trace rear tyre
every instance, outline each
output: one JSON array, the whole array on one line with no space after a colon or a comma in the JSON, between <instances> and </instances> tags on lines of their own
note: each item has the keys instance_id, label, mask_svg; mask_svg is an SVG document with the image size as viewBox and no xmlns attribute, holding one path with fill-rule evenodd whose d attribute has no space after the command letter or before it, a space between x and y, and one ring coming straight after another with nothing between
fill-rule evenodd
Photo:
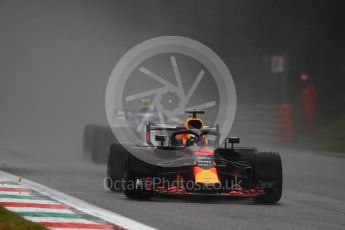
<instances>
[{"instance_id":1,"label":"rear tyre","mask_svg":"<svg viewBox=\"0 0 345 230\"><path fill-rule=\"evenodd\" d=\"M86 160L90 161L91 159L93 149L92 145L93 146L94 139L95 127L92 125L87 125L84 130L83 137L83 155Z\"/></svg>"},{"instance_id":2,"label":"rear tyre","mask_svg":"<svg viewBox=\"0 0 345 230\"><path fill-rule=\"evenodd\" d=\"M107 179L106 184L108 188L112 191L121 191L123 186L122 187L125 172L126 152L125 148L120 144L118 143L113 143L110 148L107 165Z\"/></svg>"},{"instance_id":3,"label":"rear tyre","mask_svg":"<svg viewBox=\"0 0 345 230\"><path fill-rule=\"evenodd\" d=\"M259 184L268 185L268 189L265 189L267 194L263 196L258 197L254 197L253 200L258 203L274 203L278 202L281 198L282 192L282 164L280 156L278 153L270 152L259 152L254 154L253 163L253 180L255 184Z\"/></svg>"},{"instance_id":4,"label":"rear tyre","mask_svg":"<svg viewBox=\"0 0 345 230\"><path fill-rule=\"evenodd\" d=\"M116 141L112 132L110 128L109 127L97 126L94 130L94 136L92 144L91 157L92 162L98 164L105 164L107 161L107 155L109 151L109 146Z\"/></svg>"}]
</instances>

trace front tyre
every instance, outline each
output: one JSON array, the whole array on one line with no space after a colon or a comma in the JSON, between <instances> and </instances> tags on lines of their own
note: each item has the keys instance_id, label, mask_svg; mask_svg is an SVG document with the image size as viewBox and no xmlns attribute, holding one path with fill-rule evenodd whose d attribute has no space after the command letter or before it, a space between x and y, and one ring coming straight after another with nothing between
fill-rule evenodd
<instances>
[{"instance_id":1,"label":"front tyre","mask_svg":"<svg viewBox=\"0 0 345 230\"><path fill-rule=\"evenodd\" d=\"M125 148L120 144L118 143L113 143L110 148L107 165L107 187L112 191L121 191L123 186L122 187L122 183L124 176L125 172L126 152Z\"/></svg>"},{"instance_id":2,"label":"front tyre","mask_svg":"<svg viewBox=\"0 0 345 230\"><path fill-rule=\"evenodd\" d=\"M95 130L95 126L91 125L87 125L84 130L83 137L83 155L86 160L90 161L91 159L93 147L94 138Z\"/></svg>"},{"instance_id":3,"label":"front tyre","mask_svg":"<svg viewBox=\"0 0 345 230\"><path fill-rule=\"evenodd\" d=\"M130 199L139 199L143 200L148 199L152 196L152 192L150 191L148 191L143 187L145 182L142 179L138 178L136 179L134 179L126 180L124 188L125 188L124 191L125 196Z\"/></svg>"},{"instance_id":4,"label":"front tyre","mask_svg":"<svg viewBox=\"0 0 345 230\"><path fill-rule=\"evenodd\" d=\"M152 191L149 191L146 189L145 178L140 177L135 171L135 162L133 161L138 161L140 160L136 158L131 155L131 154L127 152L126 157L125 179L124 193L127 198L132 199L149 199L152 195Z\"/></svg>"},{"instance_id":5,"label":"front tyre","mask_svg":"<svg viewBox=\"0 0 345 230\"><path fill-rule=\"evenodd\" d=\"M274 152L259 152L254 154L253 163L253 180L254 184L258 185L262 185L265 189L267 195L255 197L254 196L253 200L258 203L274 203L278 202L281 198L282 192L282 164L281 159L279 154Z\"/></svg>"}]
</instances>

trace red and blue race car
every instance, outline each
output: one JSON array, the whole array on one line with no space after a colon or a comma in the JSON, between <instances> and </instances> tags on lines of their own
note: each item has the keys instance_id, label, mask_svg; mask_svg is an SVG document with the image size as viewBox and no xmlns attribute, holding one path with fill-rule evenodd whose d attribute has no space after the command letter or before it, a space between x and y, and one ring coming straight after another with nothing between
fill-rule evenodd
<instances>
[{"instance_id":1,"label":"red and blue race car","mask_svg":"<svg viewBox=\"0 0 345 230\"><path fill-rule=\"evenodd\" d=\"M138 199L147 199L155 194L190 195L209 195L250 198L259 203L274 203L280 200L282 193L282 165L280 155L274 152L261 152L254 148L246 148L233 146L239 143L239 138L235 137L226 138L223 145L219 145L220 135L218 126L211 127L205 125L203 120L196 115L205 113L201 111L186 111L192 114L180 125L155 124L149 123L146 129L146 145L141 146L115 143L111 146L108 158L107 171L107 185L112 191L123 190L127 198Z\"/></svg>"}]
</instances>

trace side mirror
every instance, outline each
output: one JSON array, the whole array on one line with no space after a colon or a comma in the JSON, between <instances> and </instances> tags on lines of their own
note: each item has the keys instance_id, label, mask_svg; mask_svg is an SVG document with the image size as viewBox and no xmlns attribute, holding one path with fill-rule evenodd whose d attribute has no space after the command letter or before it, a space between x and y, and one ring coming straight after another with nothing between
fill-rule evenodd
<instances>
[{"instance_id":1,"label":"side mirror","mask_svg":"<svg viewBox=\"0 0 345 230\"><path fill-rule=\"evenodd\" d=\"M161 142L161 146L163 146L164 142L166 141L167 137L163 135L156 135L155 137L155 141Z\"/></svg>"},{"instance_id":2,"label":"side mirror","mask_svg":"<svg viewBox=\"0 0 345 230\"><path fill-rule=\"evenodd\" d=\"M228 137L226 141L225 139L225 148L227 148L227 142L230 143L231 143L231 148L233 148L233 145L236 144L240 143L240 138L238 137L229 137L229 139Z\"/></svg>"}]
</instances>

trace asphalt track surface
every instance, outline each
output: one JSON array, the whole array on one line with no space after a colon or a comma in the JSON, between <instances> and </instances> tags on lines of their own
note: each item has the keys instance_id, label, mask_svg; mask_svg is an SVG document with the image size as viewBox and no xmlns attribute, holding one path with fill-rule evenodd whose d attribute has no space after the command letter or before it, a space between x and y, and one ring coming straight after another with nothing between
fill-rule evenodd
<instances>
[{"instance_id":1,"label":"asphalt track surface","mask_svg":"<svg viewBox=\"0 0 345 230\"><path fill-rule=\"evenodd\" d=\"M94 165L77 158L60 157L43 154L14 151L7 149L0 149L0 170L15 174L58 190L153 227L160 229L193 229L197 230L208 229L322 229L345 229L345 156L339 155L322 154L310 151L287 149L280 150L283 162L284 179L282 200L277 205L258 205L249 200L209 199L192 199L155 197L148 201L135 201L127 199L123 194L105 191L102 184L105 173L105 165Z\"/></svg>"}]
</instances>

